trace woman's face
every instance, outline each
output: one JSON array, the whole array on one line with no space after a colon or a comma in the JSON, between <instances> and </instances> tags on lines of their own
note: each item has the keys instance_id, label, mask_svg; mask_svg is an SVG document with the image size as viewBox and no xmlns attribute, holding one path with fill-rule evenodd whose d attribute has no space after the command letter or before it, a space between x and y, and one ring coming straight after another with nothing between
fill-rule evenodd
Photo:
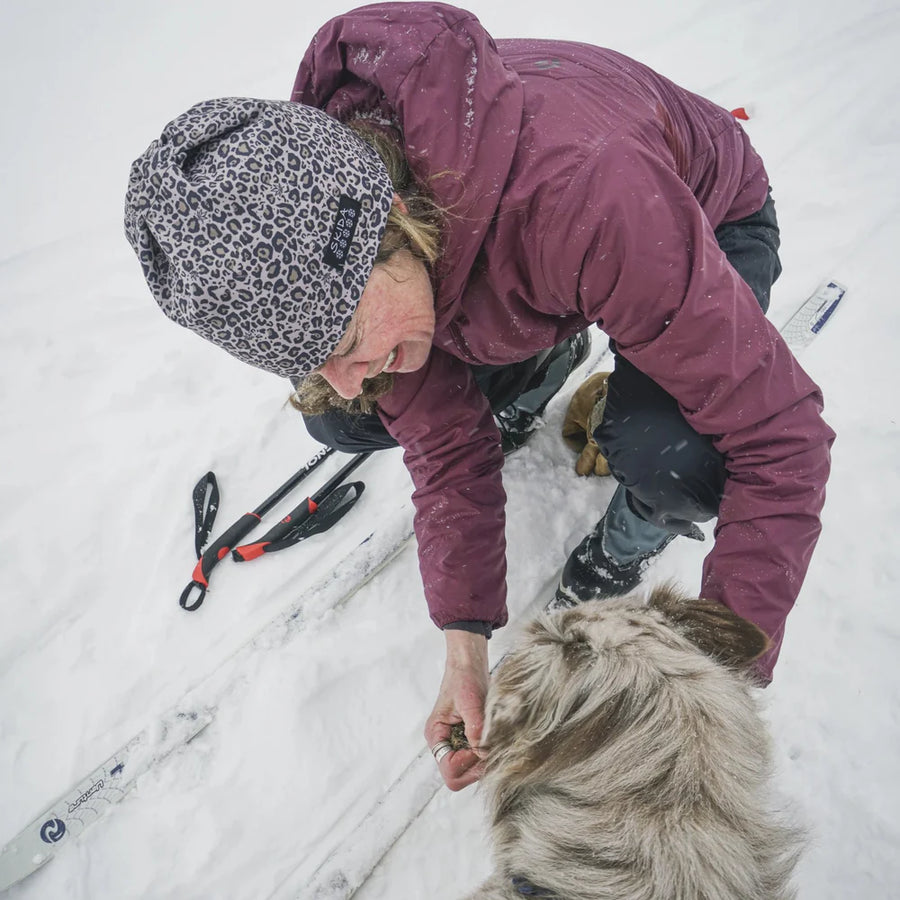
<instances>
[{"instance_id":1,"label":"woman's face","mask_svg":"<svg viewBox=\"0 0 900 900\"><path fill-rule=\"evenodd\" d=\"M317 370L342 398L352 399L360 394L363 381L384 372L413 372L424 365L430 353L435 326L433 293L425 265L405 250L394 254L387 263L375 266L346 332L333 352Z\"/></svg>"}]
</instances>

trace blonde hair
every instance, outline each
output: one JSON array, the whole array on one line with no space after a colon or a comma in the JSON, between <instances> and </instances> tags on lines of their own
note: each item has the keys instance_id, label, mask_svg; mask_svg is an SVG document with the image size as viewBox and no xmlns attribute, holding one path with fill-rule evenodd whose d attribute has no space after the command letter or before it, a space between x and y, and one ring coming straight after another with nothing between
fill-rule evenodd
<instances>
[{"instance_id":1,"label":"blonde hair","mask_svg":"<svg viewBox=\"0 0 900 900\"><path fill-rule=\"evenodd\" d=\"M375 149L384 163L395 191L403 202L403 208L395 202L390 208L384 233L375 258L375 265L385 265L398 251L406 251L432 271L440 258L442 226L446 211L437 204L415 178L404 153L399 136L394 129L364 118L356 118L345 124ZM342 398L320 374L312 373L297 384L288 401L293 408L307 415L318 415L335 408L351 413L374 413L377 399L393 388L393 376L386 372L364 383L360 396L349 400Z\"/></svg>"},{"instance_id":2,"label":"blonde hair","mask_svg":"<svg viewBox=\"0 0 900 900\"><path fill-rule=\"evenodd\" d=\"M407 250L430 269L438 262L441 250L441 226L446 212L437 205L412 173L399 139L393 129L380 126L367 119L360 118L349 121L347 126L376 150L386 167L395 191L403 202L404 210L397 204L393 204L388 215L387 224L374 264L386 263L397 250Z\"/></svg>"}]
</instances>

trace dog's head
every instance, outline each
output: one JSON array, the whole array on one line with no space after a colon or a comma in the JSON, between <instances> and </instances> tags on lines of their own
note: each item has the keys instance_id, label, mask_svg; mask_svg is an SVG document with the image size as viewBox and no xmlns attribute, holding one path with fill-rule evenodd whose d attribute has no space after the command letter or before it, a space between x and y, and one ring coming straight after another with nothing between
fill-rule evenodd
<instances>
[{"instance_id":1,"label":"dog's head","mask_svg":"<svg viewBox=\"0 0 900 900\"><path fill-rule=\"evenodd\" d=\"M723 676L737 678L768 648L768 638L756 627L717 602L685 598L668 585L654 591L645 603L635 597L589 602L570 610L542 615L530 624L518 646L506 657L493 678L487 705L484 743L488 757L488 774L502 770L504 778L525 781L576 766L646 715L647 708L678 702L677 695L703 696L695 687Z\"/></svg>"}]
</instances>

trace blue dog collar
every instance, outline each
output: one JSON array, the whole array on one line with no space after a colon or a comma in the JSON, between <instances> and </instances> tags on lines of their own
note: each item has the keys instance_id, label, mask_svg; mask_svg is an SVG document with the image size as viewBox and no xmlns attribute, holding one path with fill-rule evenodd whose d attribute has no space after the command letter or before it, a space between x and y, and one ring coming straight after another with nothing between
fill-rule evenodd
<instances>
[{"instance_id":1,"label":"blue dog collar","mask_svg":"<svg viewBox=\"0 0 900 900\"><path fill-rule=\"evenodd\" d=\"M524 896L536 898L553 898L555 895L545 889L534 886L524 878L517 876L512 876L512 887L520 894Z\"/></svg>"}]
</instances>

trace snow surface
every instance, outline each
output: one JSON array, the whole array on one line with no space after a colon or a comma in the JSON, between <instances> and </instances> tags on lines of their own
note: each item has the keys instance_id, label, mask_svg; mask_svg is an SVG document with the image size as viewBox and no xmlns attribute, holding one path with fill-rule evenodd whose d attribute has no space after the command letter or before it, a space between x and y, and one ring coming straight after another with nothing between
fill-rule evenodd
<instances>
[{"instance_id":1,"label":"snow surface","mask_svg":"<svg viewBox=\"0 0 900 900\"><path fill-rule=\"evenodd\" d=\"M341 3L166 1L151 3L58 2L2 5L0 63L3 67L0 444L0 598L0 845L59 795L193 688L216 707L215 722L195 741L146 776L116 810L7 895L11 898L267 898L326 860L421 749L423 725L442 672L442 638L426 616L413 546L339 611L325 612L312 596L294 629L265 637L235 664L223 661L325 575L380 521L408 514L409 483L397 452L386 452L359 469L369 491L337 531L244 567L223 562L203 610L188 616L175 603L194 566L190 491L198 476L213 468L222 483L221 528L260 502L312 454L316 446L285 402L285 384L245 366L165 320L151 300L119 224L128 166L170 118L206 96L286 97L309 37ZM900 120L900 13L895 0L682 0L619 3L470 3L493 35L584 39L629 53L728 108L745 105L753 116L746 126L770 170L782 226L784 274L775 289L770 316L778 324L826 276L848 283L852 296L801 360L825 390L828 419L838 433L822 538L789 628L775 682L763 695L775 738L779 787L812 833L798 876L801 898L900 898L900 711L897 686L900 489L897 377ZM565 401L563 396L548 411L546 429L508 463L510 604L514 620L601 512L613 485L579 480L556 433ZM357 894L358 898L457 898L489 869L479 792L441 790ZM676 541L652 572L696 590L705 546ZM491 642L495 658L513 637L508 627Z\"/></svg>"}]
</instances>

